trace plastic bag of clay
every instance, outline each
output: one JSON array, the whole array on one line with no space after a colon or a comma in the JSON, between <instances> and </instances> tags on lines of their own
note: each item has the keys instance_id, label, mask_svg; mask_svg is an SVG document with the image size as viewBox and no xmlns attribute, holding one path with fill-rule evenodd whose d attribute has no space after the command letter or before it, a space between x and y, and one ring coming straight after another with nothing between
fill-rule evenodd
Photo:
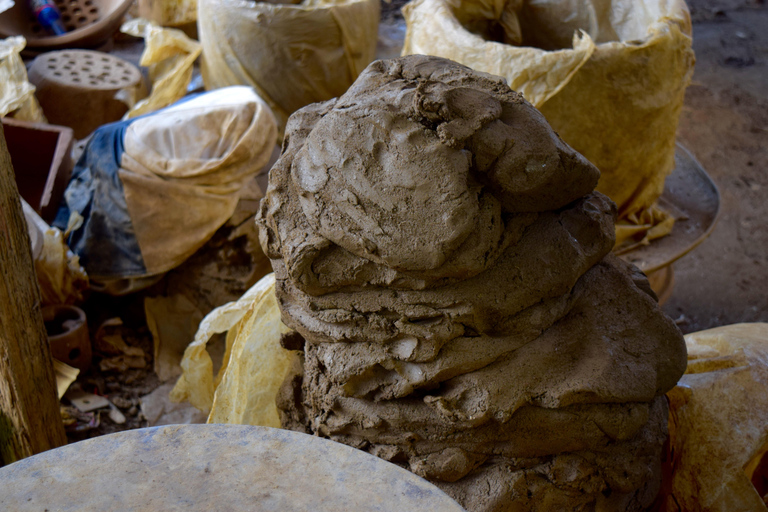
<instances>
[{"instance_id":1,"label":"plastic bag of clay","mask_svg":"<svg viewBox=\"0 0 768 512\"><path fill-rule=\"evenodd\" d=\"M186 350L181 364L183 372L171 394L171 400L178 402L187 400L200 410L211 411L207 422L266 426L279 428L280 424L275 399L294 355L279 344L281 335L290 330L282 324L279 309L275 295L275 278L273 273L263 278L237 301L218 308L204 318L193 341ZM215 334L226 332L226 350L222 366L214 380L212 359L206 350L206 344Z\"/></svg>"},{"instance_id":2,"label":"plastic bag of clay","mask_svg":"<svg viewBox=\"0 0 768 512\"><path fill-rule=\"evenodd\" d=\"M15 36L0 41L0 118L12 114L14 118L27 121L46 122L41 108L34 94L35 88L28 80L27 71L19 53L26 47L26 40L20 36Z\"/></svg>"},{"instance_id":3,"label":"plastic bag of clay","mask_svg":"<svg viewBox=\"0 0 768 512\"><path fill-rule=\"evenodd\" d=\"M668 233L672 223L654 204L663 191L665 177L674 169L675 135L685 89L691 78L695 58L691 47L691 24L688 9L682 0L415 0L403 8L407 29L403 54L425 54L446 57L478 70L505 77L512 89L519 91L540 110L563 139L597 166L602 174L597 190L606 194L618 204L617 246L632 236L636 242L647 235L658 237Z\"/></svg>"},{"instance_id":4,"label":"plastic bag of clay","mask_svg":"<svg viewBox=\"0 0 768 512\"><path fill-rule=\"evenodd\" d=\"M185 96L189 84L192 78L193 64L201 52L200 44L186 36L181 30L160 27L154 23L141 19L133 19L122 25L121 31L132 36L145 38L145 48L141 56L139 64L148 68L152 89L150 95L137 103L133 98L124 98L131 108L125 115L124 119L132 118L155 111L172 104Z\"/></svg>"},{"instance_id":5,"label":"plastic bag of clay","mask_svg":"<svg viewBox=\"0 0 768 512\"><path fill-rule=\"evenodd\" d=\"M299 3L242 2L238 0L200 0L198 10L198 31L203 50L201 69L207 90L237 84L251 85L275 112L281 134L290 114L308 104L340 96L375 57L380 9L379 0L305 0Z\"/></svg>"},{"instance_id":6,"label":"plastic bag of clay","mask_svg":"<svg viewBox=\"0 0 768 512\"><path fill-rule=\"evenodd\" d=\"M676 387L667 394L670 404L670 478L663 483L664 511L669 512L701 512L766 511L768 501L768 323L756 323L725 326L686 335L688 368Z\"/></svg>"},{"instance_id":7,"label":"plastic bag of clay","mask_svg":"<svg viewBox=\"0 0 768 512\"><path fill-rule=\"evenodd\" d=\"M64 236L59 229L49 227L27 202L22 199L22 205L29 232L33 258L38 282L41 294L41 306L64 304L74 304L83 301L83 293L89 286L88 277L84 270L79 263L79 259L67 246L64 242Z\"/></svg>"},{"instance_id":8,"label":"plastic bag of clay","mask_svg":"<svg viewBox=\"0 0 768 512\"><path fill-rule=\"evenodd\" d=\"M275 120L270 110L251 88L241 86L222 89L186 98L170 107L150 115L106 125L95 131L75 167L54 224L64 230L71 219L83 218L70 231L68 245L80 258L94 286L108 293L119 294L134 291L155 281L165 272L179 265L201 247L233 214L245 183L253 179L270 158L277 136Z\"/></svg>"}]
</instances>

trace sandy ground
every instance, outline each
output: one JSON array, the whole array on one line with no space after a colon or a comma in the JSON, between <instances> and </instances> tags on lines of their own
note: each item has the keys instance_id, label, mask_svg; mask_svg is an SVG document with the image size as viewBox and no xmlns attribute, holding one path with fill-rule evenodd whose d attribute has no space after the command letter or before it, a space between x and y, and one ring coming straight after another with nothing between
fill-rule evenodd
<instances>
[{"instance_id":1,"label":"sandy ground","mask_svg":"<svg viewBox=\"0 0 768 512\"><path fill-rule=\"evenodd\" d=\"M721 195L721 217L711 236L693 252L674 264L675 289L664 309L686 333L716 326L742 322L768 321L768 149L768 10L763 0L688 0L694 23L694 45L697 61L693 82L687 92L678 135L680 142L691 150L719 187Z\"/></svg>"}]
</instances>

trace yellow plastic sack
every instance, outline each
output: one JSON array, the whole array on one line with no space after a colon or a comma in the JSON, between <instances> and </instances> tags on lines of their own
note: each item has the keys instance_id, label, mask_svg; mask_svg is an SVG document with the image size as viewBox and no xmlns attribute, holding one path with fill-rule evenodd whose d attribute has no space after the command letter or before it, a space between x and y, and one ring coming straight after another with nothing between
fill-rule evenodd
<instances>
[{"instance_id":1,"label":"yellow plastic sack","mask_svg":"<svg viewBox=\"0 0 768 512\"><path fill-rule=\"evenodd\" d=\"M768 323L755 323L724 326L687 335L688 369L676 387L668 393L670 404L670 435L671 479L664 483L665 512L706 512L766 511L768 496Z\"/></svg>"},{"instance_id":2,"label":"yellow plastic sack","mask_svg":"<svg viewBox=\"0 0 768 512\"><path fill-rule=\"evenodd\" d=\"M138 13L140 18L150 20L162 26L177 26L195 22L197 18L197 0L138 0Z\"/></svg>"},{"instance_id":3,"label":"yellow plastic sack","mask_svg":"<svg viewBox=\"0 0 768 512\"><path fill-rule=\"evenodd\" d=\"M193 64L201 52L200 44L186 36L181 30L165 28L143 19L134 19L122 24L121 32L145 39L145 48L140 59L139 65L149 68L149 77L152 83L152 90L149 96L135 104L125 115L124 120L152 112L172 104L185 96L192 77Z\"/></svg>"},{"instance_id":4,"label":"yellow plastic sack","mask_svg":"<svg viewBox=\"0 0 768 512\"><path fill-rule=\"evenodd\" d=\"M691 79L694 63L689 12L683 0L415 0L402 8L408 28L402 54L428 54L449 58L478 70L505 77L510 85L541 111L564 140L594 163L603 173L597 188L618 204L617 246L630 236L637 240L649 234L653 237L663 236L671 230L670 217L653 206L664 188L664 180L674 167L675 136L685 89Z\"/></svg>"},{"instance_id":5,"label":"yellow plastic sack","mask_svg":"<svg viewBox=\"0 0 768 512\"><path fill-rule=\"evenodd\" d=\"M181 363L183 373L170 395L173 402L188 401L200 410L209 411L208 423L242 424L275 427L281 427L275 400L293 356L293 352L283 349L279 343L281 335L290 330L282 324L274 289L275 285L274 274L269 274L260 280L239 300L216 309L203 319L194 340L186 350ZM205 347L213 335L226 332L226 350L222 366L214 382L212 360Z\"/></svg>"},{"instance_id":6,"label":"yellow plastic sack","mask_svg":"<svg viewBox=\"0 0 768 512\"><path fill-rule=\"evenodd\" d=\"M257 2L243 2L239 0L200 0L198 10L198 33L203 49L201 69L206 88L210 89L239 84L252 86L274 111L282 135L289 114L308 104L327 100L342 95L365 67L375 58L380 10L379 0L305 0L300 4Z\"/></svg>"},{"instance_id":7,"label":"yellow plastic sack","mask_svg":"<svg viewBox=\"0 0 768 512\"><path fill-rule=\"evenodd\" d=\"M36 122L46 122L41 108L34 95L35 88L28 80L26 68L19 54L26 45L26 40L21 36L14 36L0 41L0 118L12 113L13 117L20 120Z\"/></svg>"}]
</instances>

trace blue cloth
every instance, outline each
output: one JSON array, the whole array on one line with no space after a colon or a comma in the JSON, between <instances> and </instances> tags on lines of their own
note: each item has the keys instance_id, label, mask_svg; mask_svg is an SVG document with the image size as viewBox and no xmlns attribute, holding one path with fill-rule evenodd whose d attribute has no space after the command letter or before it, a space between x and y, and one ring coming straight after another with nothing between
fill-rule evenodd
<instances>
[{"instance_id":1,"label":"blue cloth","mask_svg":"<svg viewBox=\"0 0 768 512\"><path fill-rule=\"evenodd\" d=\"M80 257L81 263L91 278L105 278L140 277L147 273L126 203L123 186L118 173L124 148L123 139L127 127L138 118L105 125L96 130L75 167L53 225L65 231L72 211L77 211L84 219L82 226L71 233L67 241L71 250Z\"/></svg>"}]
</instances>

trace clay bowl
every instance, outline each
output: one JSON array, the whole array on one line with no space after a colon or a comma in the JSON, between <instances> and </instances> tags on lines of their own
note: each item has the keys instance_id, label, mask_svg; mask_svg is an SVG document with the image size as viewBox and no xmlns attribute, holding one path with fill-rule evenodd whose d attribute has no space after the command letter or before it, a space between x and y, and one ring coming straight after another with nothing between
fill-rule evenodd
<instances>
[{"instance_id":1,"label":"clay bowl","mask_svg":"<svg viewBox=\"0 0 768 512\"><path fill-rule=\"evenodd\" d=\"M49 35L37 22L26 7L24 0L17 0L13 8L0 14L0 38L18 35L24 36L27 41L27 49L39 51L68 48L95 48L107 41L118 28L124 16L131 4L132 0L54 0L62 15L62 21L68 32L60 36Z\"/></svg>"},{"instance_id":2,"label":"clay bowl","mask_svg":"<svg viewBox=\"0 0 768 512\"><path fill-rule=\"evenodd\" d=\"M42 314L49 340L52 357L84 372L90 365L92 357L92 351L87 322L85 313L78 307L70 305L53 305L42 308Z\"/></svg>"}]
</instances>

